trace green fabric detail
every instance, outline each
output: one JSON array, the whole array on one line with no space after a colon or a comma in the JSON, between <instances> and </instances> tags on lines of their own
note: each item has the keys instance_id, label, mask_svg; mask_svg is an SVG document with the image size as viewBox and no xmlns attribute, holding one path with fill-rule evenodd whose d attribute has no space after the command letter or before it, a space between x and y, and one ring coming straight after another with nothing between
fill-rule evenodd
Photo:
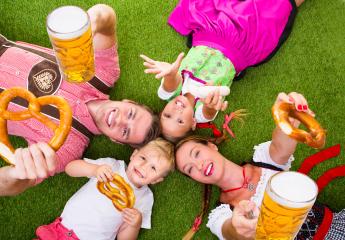
<instances>
[{"instance_id":1,"label":"green fabric detail","mask_svg":"<svg viewBox=\"0 0 345 240\"><path fill-rule=\"evenodd\" d=\"M234 67L230 60L224 56L221 52L215 49L209 47L203 46L195 46L190 49L188 53L183 60L179 69L179 74L183 70L187 70L192 73L197 78L204 80L205 82L209 82L213 81L213 85L231 86L233 79L235 76L236 72ZM178 87L169 101L177 96L181 93L182 83L180 83ZM199 100L195 106L195 110L202 104Z\"/></svg>"}]
</instances>

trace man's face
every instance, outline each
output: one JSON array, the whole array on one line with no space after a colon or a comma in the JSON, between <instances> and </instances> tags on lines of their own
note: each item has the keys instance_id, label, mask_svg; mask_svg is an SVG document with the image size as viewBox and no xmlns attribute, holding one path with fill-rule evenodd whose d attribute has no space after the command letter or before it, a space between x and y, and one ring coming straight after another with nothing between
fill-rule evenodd
<instances>
[{"instance_id":1,"label":"man's face","mask_svg":"<svg viewBox=\"0 0 345 240\"><path fill-rule=\"evenodd\" d=\"M144 140L152 122L152 117L150 113L145 109L141 106L137 105L126 100L120 101L113 101L109 100L102 103L97 109L94 120L98 129L105 135L111 139L123 143L138 144L144 141Z\"/></svg>"}]
</instances>

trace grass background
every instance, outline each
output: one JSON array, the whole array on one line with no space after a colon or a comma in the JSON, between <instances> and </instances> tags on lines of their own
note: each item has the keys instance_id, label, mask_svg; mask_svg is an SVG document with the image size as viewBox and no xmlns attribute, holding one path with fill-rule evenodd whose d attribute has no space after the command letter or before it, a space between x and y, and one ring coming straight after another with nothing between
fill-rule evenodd
<instances>
[{"instance_id":1,"label":"grass background","mask_svg":"<svg viewBox=\"0 0 345 240\"><path fill-rule=\"evenodd\" d=\"M233 123L233 128L237 136L236 140L232 140L220 147L220 152L237 163L251 158L254 145L270 139L274 125L270 112L270 108L277 94L282 91L286 92L295 91L303 93L309 101L310 108L317 114L317 118L328 131L327 146L340 143L343 151L340 156L320 165L310 173L314 180L327 169L345 163L344 153L345 87L345 0L306 0L299 10L291 36L271 61L257 68L250 69L244 79L232 85L232 93L228 98L230 107L228 111L246 107L250 113L243 127L237 123ZM178 0L169 1L147 0L118 0L116 1L104 1L116 10L118 17L118 33L121 77L111 93L111 99L132 99L146 104L156 111L160 111L165 104L156 97L156 90L160 82L143 73L144 68L138 54L143 53L160 60L173 61L180 51L188 52L184 39L166 25L167 18ZM61 212L66 202L87 180L67 177L64 173L52 178L16 197L0 197L0 239L32 239L37 226L52 222ZM202 186L175 172L162 183L152 187L155 197L151 230L141 230L139 239L179 239L190 226L200 207ZM44 1L2 0L0 4L0 32L12 40L20 40L50 47L45 27L45 20L48 13L55 8L62 5L77 5L86 9L98 2L89 0L85 1L68 0L62 1ZM130 147L116 145L104 137L100 136L94 138L84 156L90 158L97 158L107 156L128 160L131 153ZM320 194L319 200L338 211L345 208L345 178L335 181ZM303 159L316 151L304 145L299 145L295 154L296 160L293 164L293 169L297 169ZM195 239L215 239L204 224ZM14 138L15 146L26 145L22 139ZM214 187L212 205L220 193ZM215 123L222 124L222 114Z\"/></svg>"}]
</instances>

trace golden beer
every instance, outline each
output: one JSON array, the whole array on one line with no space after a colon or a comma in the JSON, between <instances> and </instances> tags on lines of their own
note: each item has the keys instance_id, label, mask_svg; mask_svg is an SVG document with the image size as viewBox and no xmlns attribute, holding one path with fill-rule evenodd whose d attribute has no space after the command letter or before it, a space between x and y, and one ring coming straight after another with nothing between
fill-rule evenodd
<instances>
[{"instance_id":1,"label":"golden beer","mask_svg":"<svg viewBox=\"0 0 345 240\"><path fill-rule=\"evenodd\" d=\"M256 232L256 239L259 240L267 239L286 240L294 239L301 227L309 211L313 205L317 196L318 188L314 181L306 175L296 172L279 172L271 177L267 185L260 211Z\"/></svg>"},{"instance_id":2,"label":"golden beer","mask_svg":"<svg viewBox=\"0 0 345 240\"><path fill-rule=\"evenodd\" d=\"M61 73L67 81L75 83L82 83L91 80L95 74L94 57L91 26L88 14L81 8L73 6L64 6L54 10L48 15L47 22L47 29L50 40L54 49Z\"/></svg>"}]
</instances>

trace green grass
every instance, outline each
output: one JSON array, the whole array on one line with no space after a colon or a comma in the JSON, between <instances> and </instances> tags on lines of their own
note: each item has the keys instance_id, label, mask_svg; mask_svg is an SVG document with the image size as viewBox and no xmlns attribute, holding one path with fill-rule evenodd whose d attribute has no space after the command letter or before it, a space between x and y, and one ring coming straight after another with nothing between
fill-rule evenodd
<instances>
[{"instance_id":1,"label":"green grass","mask_svg":"<svg viewBox=\"0 0 345 240\"><path fill-rule=\"evenodd\" d=\"M322 164L312 171L311 176L315 179L327 169L345 163L344 153L345 87L345 2L341 0L306 0L299 12L290 38L270 62L257 68L250 69L244 79L232 85L232 94L228 98L231 110L246 108L251 112L242 128L237 122L233 124L237 138L221 146L220 151L226 156L236 162L251 159L254 145L269 139L274 125L270 112L270 108L278 92L282 91L286 92L295 91L303 93L307 98L318 119L328 131L327 147L338 143L342 144L342 154L336 158ZM172 61L181 50L186 52L185 39L173 31L166 23L167 18L177 1L138 0L126 0L103 1L116 9L119 21L118 28L119 50L121 69L121 77L111 93L111 99L129 98L144 103L158 112L165 104L157 98L156 92L159 82L152 77L144 75L142 62L138 56L143 53L161 60ZM51 222L60 214L67 200L87 180L71 178L63 173L52 178L16 197L0 197L0 239L32 239L37 226ZM189 227L200 207L201 186L175 171L163 183L152 187L155 197L152 220L152 230L141 230L139 239L179 239ZM20 40L46 46L50 46L45 27L45 18L51 10L61 5L72 4L78 5L86 9L97 2L91 1L62 0L58 1L16 1L2 0L0 4L0 32L12 40ZM107 156L128 160L131 152L129 147L116 145L104 137L95 137L84 155L89 158L97 158ZM334 181L318 198L336 210L345 208L345 178ZM316 151L304 145L299 145L295 154L296 160L293 165L293 169L297 169L303 159ZM196 239L214 239L203 223L200 232L196 235ZM212 205L220 193L214 188ZM25 143L16 138L16 146ZM222 116L216 121L220 126Z\"/></svg>"}]
</instances>

